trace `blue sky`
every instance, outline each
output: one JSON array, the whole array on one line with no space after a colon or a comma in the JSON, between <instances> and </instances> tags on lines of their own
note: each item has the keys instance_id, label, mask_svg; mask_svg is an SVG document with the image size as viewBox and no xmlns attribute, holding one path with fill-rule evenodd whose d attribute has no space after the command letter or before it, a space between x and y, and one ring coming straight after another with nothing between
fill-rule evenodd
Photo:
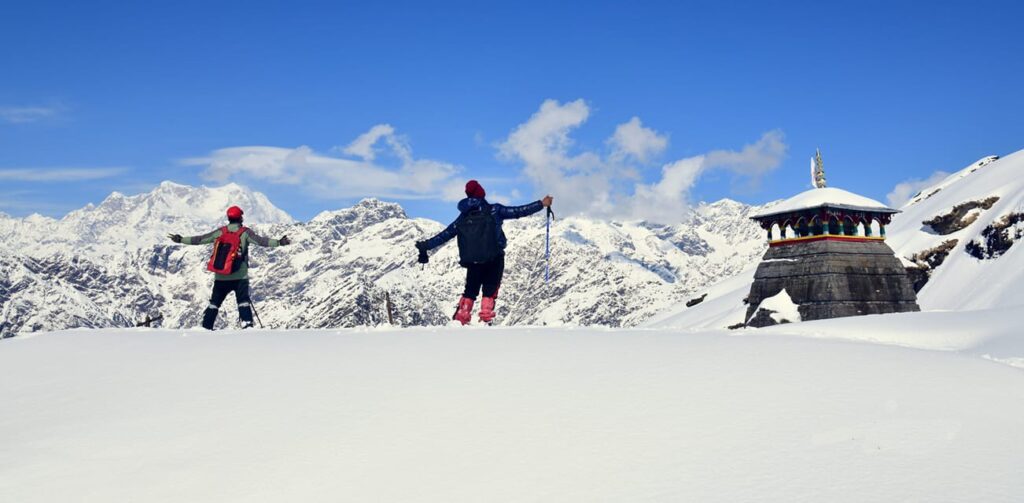
<instances>
[{"instance_id":1,"label":"blue sky","mask_svg":"<svg viewBox=\"0 0 1024 503\"><path fill-rule=\"evenodd\" d=\"M732 198L753 204L789 196L808 187L808 158L821 146L830 183L883 201L897 184L960 168L987 154L1006 154L1024 148L1024 41L1017 26L1024 15L1020 2L323 2L175 2L157 6L146 2L36 2L5 6L0 29L0 210L16 216L36 212L57 216L115 191L141 193L163 180L212 185L233 180L265 192L279 206L301 220L371 195L399 201L414 215L449 220L459 185L476 177L499 199L525 202L550 191L564 210L611 218L673 219L687 202Z\"/></svg>"}]
</instances>

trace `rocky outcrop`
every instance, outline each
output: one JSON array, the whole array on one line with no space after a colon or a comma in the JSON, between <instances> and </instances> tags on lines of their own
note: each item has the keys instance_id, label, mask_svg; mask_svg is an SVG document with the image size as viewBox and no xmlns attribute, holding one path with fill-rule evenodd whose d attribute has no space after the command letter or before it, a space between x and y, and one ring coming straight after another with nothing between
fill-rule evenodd
<instances>
[{"instance_id":1,"label":"rocky outcrop","mask_svg":"<svg viewBox=\"0 0 1024 503\"><path fill-rule=\"evenodd\" d=\"M935 217L922 223L941 235L948 235L963 229L967 227L976 221L980 215L981 211L989 209L999 200L999 197L993 196L983 200L966 202L955 206L949 213Z\"/></svg>"},{"instance_id":2,"label":"rocky outcrop","mask_svg":"<svg viewBox=\"0 0 1024 503\"><path fill-rule=\"evenodd\" d=\"M707 296L708 294L706 293L701 296L696 298L691 299L685 303L686 307L692 307L697 305L703 302Z\"/></svg>"},{"instance_id":3,"label":"rocky outcrop","mask_svg":"<svg viewBox=\"0 0 1024 503\"><path fill-rule=\"evenodd\" d=\"M769 316L755 316L762 302L786 290L798 309L802 321L861 315L919 311L914 290L902 264L883 241L856 242L824 240L769 248L758 268L748 298L747 325L755 327L766 326Z\"/></svg>"},{"instance_id":4,"label":"rocky outcrop","mask_svg":"<svg viewBox=\"0 0 1024 503\"><path fill-rule=\"evenodd\" d=\"M774 311L769 309L759 308L746 324L746 326L755 327L764 327L771 326L783 323L789 323L788 319L781 322L776 322L772 315L777 313Z\"/></svg>"},{"instance_id":5,"label":"rocky outcrop","mask_svg":"<svg viewBox=\"0 0 1024 503\"><path fill-rule=\"evenodd\" d=\"M981 234L981 240L974 240L965 245L965 251L976 258L985 260L997 258L1006 252L1018 240L1024 237L1024 213L1011 213L994 222L983 230Z\"/></svg>"},{"instance_id":6,"label":"rocky outcrop","mask_svg":"<svg viewBox=\"0 0 1024 503\"><path fill-rule=\"evenodd\" d=\"M918 253L909 258L916 265L906 267L907 273L911 281L915 292L919 292L927 283L935 269L942 265L946 258L959 242L956 238L944 242L938 246Z\"/></svg>"}]
</instances>

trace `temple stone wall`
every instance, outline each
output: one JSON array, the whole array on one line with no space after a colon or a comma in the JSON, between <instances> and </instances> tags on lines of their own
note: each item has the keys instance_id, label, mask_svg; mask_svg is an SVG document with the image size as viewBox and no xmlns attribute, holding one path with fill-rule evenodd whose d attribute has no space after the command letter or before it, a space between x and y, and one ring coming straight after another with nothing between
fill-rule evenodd
<instances>
[{"instance_id":1,"label":"temple stone wall","mask_svg":"<svg viewBox=\"0 0 1024 503\"><path fill-rule=\"evenodd\" d=\"M915 292L903 266L894 253L883 241L862 242L822 240L770 247L758 268L749 296L747 314L748 326L766 326L776 323L771 317L756 311L763 300L776 295L784 289L798 306L802 321L861 315L919 311Z\"/></svg>"}]
</instances>

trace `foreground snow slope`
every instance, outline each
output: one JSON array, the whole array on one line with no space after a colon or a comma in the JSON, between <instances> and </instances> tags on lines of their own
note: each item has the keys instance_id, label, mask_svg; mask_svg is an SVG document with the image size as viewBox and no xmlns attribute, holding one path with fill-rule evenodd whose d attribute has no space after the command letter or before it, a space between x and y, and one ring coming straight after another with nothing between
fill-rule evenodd
<instances>
[{"instance_id":1,"label":"foreground snow slope","mask_svg":"<svg viewBox=\"0 0 1024 503\"><path fill-rule=\"evenodd\" d=\"M773 335L768 332L683 334L657 330L421 328L417 329L217 333L131 329L98 331L78 330L18 338L0 343L0 366L8 377L0 382L0 501L852 501L1018 501L1024 490L1020 467L1024 461L1024 373L1013 367L957 353Z\"/></svg>"}]
</instances>

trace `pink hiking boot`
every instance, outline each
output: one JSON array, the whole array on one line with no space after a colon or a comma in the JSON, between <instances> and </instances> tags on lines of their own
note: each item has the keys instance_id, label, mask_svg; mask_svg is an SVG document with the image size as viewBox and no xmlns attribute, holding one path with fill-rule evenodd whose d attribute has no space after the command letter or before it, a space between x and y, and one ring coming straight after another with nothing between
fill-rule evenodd
<instances>
[{"instance_id":1,"label":"pink hiking boot","mask_svg":"<svg viewBox=\"0 0 1024 503\"><path fill-rule=\"evenodd\" d=\"M474 305L475 300L467 297L462 297L459 302L457 310L452 318L464 325L471 323L473 305Z\"/></svg>"},{"instance_id":2,"label":"pink hiking boot","mask_svg":"<svg viewBox=\"0 0 1024 503\"><path fill-rule=\"evenodd\" d=\"M481 306L479 314L479 318L481 322L488 324L495 318L495 314L494 310L495 306L495 297L482 297Z\"/></svg>"}]
</instances>

